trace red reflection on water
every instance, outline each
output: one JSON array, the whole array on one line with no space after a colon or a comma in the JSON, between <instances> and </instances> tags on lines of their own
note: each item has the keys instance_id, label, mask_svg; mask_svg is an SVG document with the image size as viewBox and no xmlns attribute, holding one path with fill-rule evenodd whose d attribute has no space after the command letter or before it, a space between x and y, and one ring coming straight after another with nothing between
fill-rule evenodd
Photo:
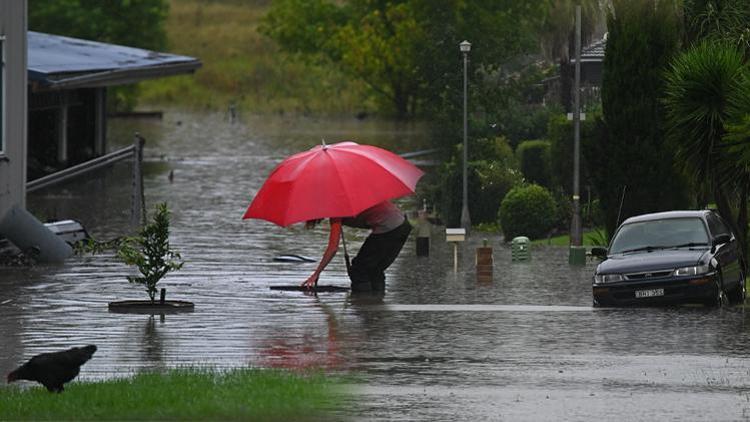
<instances>
[{"instance_id":1,"label":"red reflection on water","mask_svg":"<svg viewBox=\"0 0 750 422\"><path fill-rule=\"evenodd\" d=\"M299 370L322 369L336 369L343 366L344 360L341 355L337 338L337 321L334 313L327 304L317 302L326 315L326 336L321 333L313 334L306 334L301 337L291 338L274 338L266 341L260 352L260 364L265 367Z\"/></svg>"}]
</instances>

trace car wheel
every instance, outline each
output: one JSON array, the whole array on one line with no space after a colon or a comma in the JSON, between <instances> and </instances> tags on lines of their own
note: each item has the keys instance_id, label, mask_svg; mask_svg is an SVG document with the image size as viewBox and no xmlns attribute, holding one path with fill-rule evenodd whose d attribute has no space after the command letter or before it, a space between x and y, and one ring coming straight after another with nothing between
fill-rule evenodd
<instances>
[{"instance_id":1,"label":"car wheel","mask_svg":"<svg viewBox=\"0 0 750 422\"><path fill-rule=\"evenodd\" d=\"M729 300L723 288L721 283L717 281L716 284L716 292L713 298L707 301L706 301L705 305L709 307L715 307L719 308L729 305Z\"/></svg>"},{"instance_id":2,"label":"car wheel","mask_svg":"<svg viewBox=\"0 0 750 422\"><path fill-rule=\"evenodd\" d=\"M722 288L720 288L719 293L717 300L717 307L721 308L722 307L728 306L730 302L726 294Z\"/></svg>"},{"instance_id":3,"label":"car wheel","mask_svg":"<svg viewBox=\"0 0 750 422\"><path fill-rule=\"evenodd\" d=\"M731 302L735 304L744 304L746 297L746 288L745 277L744 273L740 273L739 281L738 282L738 286L730 293L729 297Z\"/></svg>"}]
</instances>

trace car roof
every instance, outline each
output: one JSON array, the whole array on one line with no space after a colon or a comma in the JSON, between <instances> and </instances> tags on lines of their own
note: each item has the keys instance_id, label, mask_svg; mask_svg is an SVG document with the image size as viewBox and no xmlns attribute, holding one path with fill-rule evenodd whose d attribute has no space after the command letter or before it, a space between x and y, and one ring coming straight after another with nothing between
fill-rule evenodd
<instances>
[{"instance_id":1,"label":"car roof","mask_svg":"<svg viewBox=\"0 0 750 422\"><path fill-rule=\"evenodd\" d=\"M670 211L646 214L639 215L628 218L621 224L626 224L630 223L666 219L695 217L702 218L713 211L709 210L680 210L678 211Z\"/></svg>"}]
</instances>

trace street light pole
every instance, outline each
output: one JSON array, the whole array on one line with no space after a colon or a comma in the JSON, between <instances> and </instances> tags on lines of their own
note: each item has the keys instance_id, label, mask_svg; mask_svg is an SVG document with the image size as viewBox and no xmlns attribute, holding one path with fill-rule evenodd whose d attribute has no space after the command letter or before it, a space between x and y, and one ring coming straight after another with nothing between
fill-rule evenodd
<instances>
[{"instance_id":1,"label":"street light pole","mask_svg":"<svg viewBox=\"0 0 750 422\"><path fill-rule=\"evenodd\" d=\"M463 84L463 160L462 201L461 226L468 232L471 227L471 223L468 205L468 190L467 171L468 149L467 132L468 134L467 105L467 90L468 54L471 48L471 44L465 40L459 44L460 50L463 54L463 71L464 75Z\"/></svg>"}]
</instances>

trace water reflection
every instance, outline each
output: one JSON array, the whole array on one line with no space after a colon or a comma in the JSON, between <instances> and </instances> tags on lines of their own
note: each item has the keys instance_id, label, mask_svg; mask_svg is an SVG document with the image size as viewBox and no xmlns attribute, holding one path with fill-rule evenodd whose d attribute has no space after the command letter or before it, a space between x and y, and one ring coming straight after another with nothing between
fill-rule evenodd
<instances>
[{"instance_id":1,"label":"water reflection","mask_svg":"<svg viewBox=\"0 0 750 422\"><path fill-rule=\"evenodd\" d=\"M141 336L142 348L142 353L141 360L145 362L151 362L154 370L164 366L164 345L159 331L165 323L165 315L162 314L157 317L153 315L149 315ZM159 321L159 330L157 330L157 318Z\"/></svg>"},{"instance_id":2,"label":"water reflection","mask_svg":"<svg viewBox=\"0 0 750 422\"><path fill-rule=\"evenodd\" d=\"M259 362L260 366L295 370L326 369L331 370L340 369L346 360L341 356L338 321L336 314L330 305L322 302L316 298L315 303L317 307L325 316L326 325L325 330L321 331L320 327L310 327L299 337L290 337L284 331L283 327L279 327L277 336L261 341L261 358Z\"/></svg>"},{"instance_id":3,"label":"water reflection","mask_svg":"<svg viewBox=\"0 0 750 422\"><path fill-rule=\"evenodd\" d=\"M443 241L442 228L434 228L429 257L416 257L414 239L410 239L389 271L385 296L356 297L346 293L322 293L315 297L296 292L271 291L268 286L301 283L316 264L274 262L273 257L291 253L319 258L327 240L325 232L240 220L243 212L269 172L282 157L320 142L351 138L400 150L419 150L428 140L416 129L369 122L279 119L248 117L230 126L222 115L167 113L163 121L111 122L111 137L129 145L135 129L147 138L146 200L149 206L165 200L173 212L171 244L187 262L182 270L168 275L162 283L171 299L193 301L195 312L155 317L109 313L106 303L117 300L145 299L145 292L125 280L130 270L110 254L74 257L63 265L0 271L0 368L5 372L35 353L95 343L99 352L82 368L82 380L125 376L141 369L201 364L224 368L249 365L302 368L315 366L334 371L353 371L361 375L357 402L342 409L344 419L389 420L536 420L741 419L748 405L745 393L750 365L746 355L750 345L744 309L687 308L591 310L590 280L594 265L569 267L567 249L534 245L530 262L512 262L510 248L494 234L471 236L459 251L459 270L454 273L452 246ZM123 234L129 225L130 169L124 162L99 176L31 194L27 204L37 214L80 220L97 239L109 239ZM473 268L475 250L486 236L494 250L493 282L478 283ZM348 285L343 258L337 257L321 276L321 284ZM352 232L347 242L356 251L365 237ZM406 209L422 206L419 199L403 204Z\"/></svg>"}]
</instances>

